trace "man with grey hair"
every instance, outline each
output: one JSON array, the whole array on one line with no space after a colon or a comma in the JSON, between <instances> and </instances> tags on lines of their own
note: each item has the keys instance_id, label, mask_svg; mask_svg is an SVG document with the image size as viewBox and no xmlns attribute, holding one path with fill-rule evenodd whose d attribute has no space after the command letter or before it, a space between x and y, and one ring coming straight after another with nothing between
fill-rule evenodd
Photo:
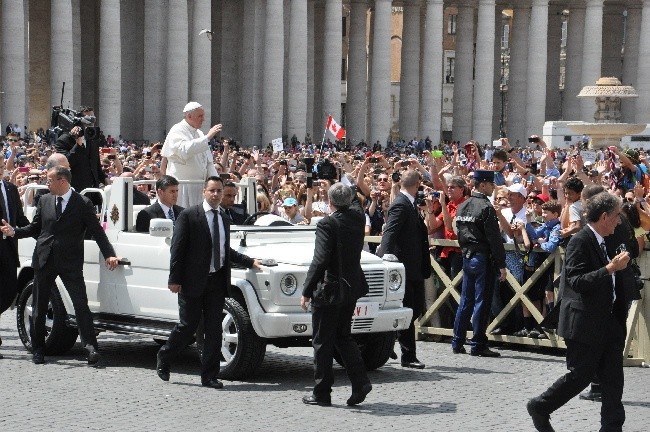
<instances>
[{"instance_id":1,"label":"man with grey hair","mask_svg":"<svg viewBox=\"0 0 650 432\"><path fill-rule=\"evenodd\" d=\"M622 398L624 380L623 369L623 352L626 330L627 301L625 288L616 274L627 268L631 254L620 246L613 254L607 246L605 239L613 234L620 223L621 199L607 192L600 192L586 202L585 210L586 226L572 237L566 249L564 269L561 277L560 288L563 293L557 334L564 338L567 346L567 374L560 378L539 396L530 400L526 406L537 431L554 431L550 423L550 414L564 405L586 387L596 374L600 379L602 395L601 422L601 431L621 431L625 416Z\"/></svg>"},{"instance_id":2,"label":"man with grey hair","mask_svg":"<svg viewBox=\"0 0 650 432\"><path fill-rule=\"evenodd\" d=\"M201 105L196 102L188 102L183 110L184 119L172 127L167 136L160 154L168 160L166 174L173 176L181 181L186 180L196 181L196 184L181 184L179 188L179 205L186 208L200 203L203 199L203 182L209 177L218 175L208 143L213 138L221 131L222 125L218 124L211 127L205 135L200 129L204 121L205 113Z\"/></svg>"},{"instance_id":3,"label":"man with grey hair","mask_svg":"<svg viewBox=\"0 0 650 432\"><path fill-rule=\"evenodd\" d=\"M405 296L403 302L404 306L413 309L413 315L409 328L400 332L399 341L401 349L401 363L402 367L422 369L426 366L417 359L414 322L422 314L424 307L424 282L431 274L431 269L427 229L421 216L416 206L425 204L416 204L415 199L421 180L419 172L410 168L401 176L401 189L394 199L388 211L388 219L384 228L380 249L385 254L394 254L405 267Z\"/></svg>"},{"instance_id":4,"label":"man with grey hair","mask_svg":"<svg viewBox=\"0 0 650 432\"><path fill-rule=\"evenodd\" d=\"M328 189L329 205L332 213L320 221L317 226L314 256L305 280L300 306L307 311L310 301L312 305L312 315L315 385L312 393L302 399L305 404L327 406L331 405L331 391L334 378L332 368L334 349L339 352L352 385L352 393L346 405L356 405L364 401L372 386L366 372L359 348L351 336L351 320L357 300L368 293L368 285L360 264L364 242L365 216L351 188L340 183L336 183ZM340 255L345 241L345 259Z\"/></svg>"}]
</instances>

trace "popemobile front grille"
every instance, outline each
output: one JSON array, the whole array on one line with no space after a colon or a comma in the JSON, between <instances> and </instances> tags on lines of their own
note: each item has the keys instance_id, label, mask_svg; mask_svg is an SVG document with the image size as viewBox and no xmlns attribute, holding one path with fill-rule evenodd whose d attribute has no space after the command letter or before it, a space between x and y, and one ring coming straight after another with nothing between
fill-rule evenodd
<instances>
[{"instance_id":1,"label":"popemobile front grille","mask_svg":"<svg viewBox=\"0 0 650 432\"><path fill-rule=\"evenodd\" d=\"M353 318L352 323L352 327L350 328L354 331L371 331L374 319L375 318Z\"/></svg>"},{"instance_id":2,"label":"popemobile front grille","mask_svg":"<svg viewBox=\"0 0 650 432\"><path fill-rule=\"evenodd\" d=\"M384 270L369 270L364 272L367 282L369 286L369 293L364 297L372 298L383 297L385 290L385 274Z\"/></svg>"}]
</instances>

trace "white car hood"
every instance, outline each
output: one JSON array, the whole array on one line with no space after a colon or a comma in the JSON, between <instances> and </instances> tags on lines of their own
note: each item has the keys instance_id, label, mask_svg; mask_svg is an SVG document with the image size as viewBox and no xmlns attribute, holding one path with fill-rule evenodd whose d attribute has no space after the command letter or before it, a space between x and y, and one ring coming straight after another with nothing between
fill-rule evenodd
<instances>
[{"instance_id":1,"label":"white car hood","mask_svg":"<svg viewBox=\"0 0 650 432\"><path fill-rule=\"evenodd\" d=\"M264 259L273 259L279 264L287 264L301 266L309 266L313 258L314 247L314 243L286 243L268 244L257 246L241 247L237 248L238 252L245 254L253 258ZM382 262L381 258L368 252L364 251L361 256L361 264L377 264ZM346 251L343 251L344 256Z\"/></svg>"}]
</instances>

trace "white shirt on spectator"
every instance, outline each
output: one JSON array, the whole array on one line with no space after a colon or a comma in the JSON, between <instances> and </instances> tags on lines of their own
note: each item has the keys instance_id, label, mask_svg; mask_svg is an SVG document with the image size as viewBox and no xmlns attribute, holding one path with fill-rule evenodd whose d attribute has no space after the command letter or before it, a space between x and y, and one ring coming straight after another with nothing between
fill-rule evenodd
<instances>
[{"instance_id":1,"label":"white shirt on spectator","mask_svg":"<svg viewBox=\"0 0 650 432\"><path fill-rule=\"evenodd\" d=\"M189 125L185 119L171 127L161 151L162 156L167 158L168 162L166 174L173 176L179 180L188 180L203 181L210 176L217 176L218 174L214 165L212 154L208 145L208 138L199 130ZM178 205L186 208L199 203L203 200L202 192L204 184L185 185L181 183L179 187Z\"/></svg>"},{"instance_id":2,"label":"white shirt on spectator","mask_svg":"<svg viewBox=\"0 0 650 432\"><path fill-rule=\"evenodd\" d=\"M515 214L513 219L513 212L511 208L506 208L502 210L502 214L507 221L511 224L516 222L520 222L524 224L527 222L526 217L526 207L524 206L520 211ZM506 234L507 233L502 233L502 236L506 244L514 244L514 239Z\"/></svg>"}]
</instances>

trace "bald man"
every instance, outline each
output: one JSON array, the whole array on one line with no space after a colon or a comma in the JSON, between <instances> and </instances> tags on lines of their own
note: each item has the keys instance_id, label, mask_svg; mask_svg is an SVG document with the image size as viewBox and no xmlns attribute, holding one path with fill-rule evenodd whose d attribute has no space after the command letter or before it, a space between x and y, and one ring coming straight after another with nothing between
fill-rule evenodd
<instances>
[{"instance_id":1,"label":"bald man","mask_svg":"<svg viewBox=\"0 0 650 432\"><path fill-rule=\"evenodd\" d=\"M161 152L162 156L168 159L166 174L174 177L180 181L187 180L192 180L198 183L190 185L180 184L179 189L178 204L185 208L201 203L203 199L203 183L208 177L218 176L208 142L221 131L222 125L218 124L211 127L205 135L200 129L204 121L205 113L201 105L196 102L190 102L183 108L184 119L172 127L167 136Z\"/></svg>"}]
</instances>

